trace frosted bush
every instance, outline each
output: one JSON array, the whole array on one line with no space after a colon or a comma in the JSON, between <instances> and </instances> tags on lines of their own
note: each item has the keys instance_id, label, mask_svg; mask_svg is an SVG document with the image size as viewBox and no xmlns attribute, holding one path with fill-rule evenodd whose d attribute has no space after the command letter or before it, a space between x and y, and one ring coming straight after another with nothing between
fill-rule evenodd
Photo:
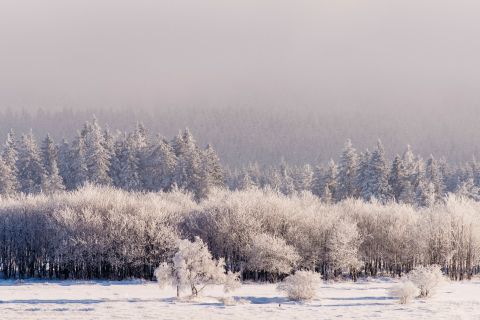
<instances>
[{"instance_id":1,"label":"frosted bush","mask_svg":"<svg viewBox=\"0 0 480 320\"><path fill-rule=\"evenodd\" d=\"M194 241L184 240L179 241L178 250L173 259L173 264L170 265L166 263L161 264L155 271L155 275L161 287L168 285L176 286L177 290L177 297L180 297L180 291L186 288L190 289L193 297L197 296L207 285L215 284L224 285L224 292L230 292L239 287L238 274L229 272L225 274L225 263L223 259L215 260L209 251L207 246L200 238L196 237Z\"/></svg>"},{"instance_id":2,"label":"frosted bush","mask_svg":"<svg viewBox=\"0 0 480 320\"><path fill-rule=\"evenodd\" d=\"M410 302L417 296L418 296L419 291L418 287L412 282L410 281L406 281L400 284L399 284L391 289L390 294L393 297L398 299L401 304L406 304Z\"/></svg>"},{"instance_id":3,"label":"frosted bush","mask_svg":"<svg viewBox=\"0 0 480 320\"><path fill-rule=\"evenodd\" d=\"M421 297L428 297L432 295L433 291L444 279L440 266L436 265L432 265L430 266L418 266L408 274L408 279L411 281L419 288Z\"/></svg>"},{"instance_id":4,"label":"frosted bush","mask_svg":"<svg viewBox=\"0 0 480 320\"><path fill-rule=\"evenodd\" d=\"M280 283L277 287L278 290L286 293L289 299L299 301L309 300L313 299L316 295L317 290L320 284L320 275L317 273L309 271L298 271L293 275L288 276L282 283Z\"/></svg>"}]
</instances>

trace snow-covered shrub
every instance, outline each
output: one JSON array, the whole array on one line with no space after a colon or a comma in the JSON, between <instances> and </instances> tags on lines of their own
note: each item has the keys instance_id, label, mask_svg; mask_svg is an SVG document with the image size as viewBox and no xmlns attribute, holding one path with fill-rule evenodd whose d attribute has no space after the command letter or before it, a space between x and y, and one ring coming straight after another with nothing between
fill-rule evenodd
<instances>
[{"instance_id":1,"label":"snow-covered shrub","mask_svg":"<svg viewBox=\"0 0 480 320\"><path fill-rule=\"evenodd\" d=\"M411 281L405 281L393 287L390 291L390 295L395 298L398 299L401 304L406 304L410 302L417 296L418 296L419 290L417 286Z\"/></svg>"},{"instance_id":2,"label":"snow-covered shrub","mask_svg":"<svg viewBox=\"0 0 480 320\"><path fill-rule=\"evenodd\" d=\"M316 295L317 290L320 284L320 275L317 273L309 271L297 271L294 275L290 275L282 282L277 286L277 289L286 293L289 299L299 301L309 300L313 299Z\"/></svg>"},{"instance_id":3,"label":"snow-covered shrub","mask_svg":"<svg viewBox=\"0 0 480 320\"><path fill-rule=\"evenodd\" d=\"M440 266L436 265L432 265L430 266L418 266L408 274L408 279L412 282L419 288L421 297L428 297L432 295L433 291L444 279Z\"/></svg>"},{"instance_id":4,"label":"snow-covered shrub","mask_svg":"<svg viewBox=\"0 0 480 320\"><path fill-rule=\"evenodd\" d=\"M182 289L189 288L193 296L197 296L207 285L214 284L219 284L224 285L225 292L230 292L239 286L238 275L234 273L225 273L225 264L223 259L215 260L209 251L207 246L200 238L196 237L194 241L184 240L179 241L178 250L173 259L173 264L170 265L165 263L161 264L155 271L155 275L161 287L169 285L177 286L177 297L179 296Z\"/></svg>"}]
</instances>

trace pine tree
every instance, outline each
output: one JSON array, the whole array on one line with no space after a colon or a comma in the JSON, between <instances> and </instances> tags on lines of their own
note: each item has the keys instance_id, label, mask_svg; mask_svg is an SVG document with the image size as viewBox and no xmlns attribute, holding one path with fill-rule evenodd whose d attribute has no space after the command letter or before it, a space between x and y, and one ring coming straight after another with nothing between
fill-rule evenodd
<instances>
[{"instance_id":1,"label":"pine tree","mask_svg":"<svg viewBox=\"0 0 480 320\"><path fill-rule=\"evenodd\" d=\"M238 190L247 190L256 186L255 182L252 179L247 169L243 168L239 175L238 175L235 189Z\"/></svg>"},{"instance_id":2,"label":"pine tree","mask_svg":"<svg viewBox=\"0 0 480 320\"><path fill-rule=\"evenodd\" d=\"M399 202L404 188L405 176L403 161L399 155L396 155L392 163L389 178L389 184L393 197L395 201Z\"/></svg>"},{"instance_id":3,"label":"pine tree","mask_svg":"<svg viewBox=\"0 0 480 320\"><path fill-rule=\"evenodd\" d=\"M337 202L350 197L356 197L358 193L356 188L357 166L357 156L356 151L352 145L351 140L347 140L345 145L341 156L338 176L337 187Z\"/></svg>"},{"instance_id":4,"label":"pine tree","mask_svg":"<svg viewBox=\"0 0 480 320\"><path fill-rule=\"evenodd\" d=\"M312 167L308 164L307 164L298 168L297 172L298 172L296 179L296 183L295 183L297 192L298 191L310 191L312 190L313 178L314 173Z\"/></svg>"},{"instance_id":5,"label":"pine tree","mask_svg":"<svg viewBox=\"0 0 480 320\"><path fill-rule=\"evenodd\" d=\"M206 179L209 187L224 187L225 183L224 182L224 172L222 167L220 163L220 160L216 152L212 146L209 143L203 153L203 160L202 162L204 179Z\"/></svg>"},{"instance_id":6,"label":"pine tree","mask_svg":"<svg viewBox=\"0 0 480 320\"><path fill-rule=\"evenodd\" d=\"M369 164L370 184L370 195L380 201L384 203L388 201L391 197L390 190L388 182L388 170L389 170L385 156L385 152L382 144L380 139L377 144L377 148L375 150L372 154Z\"/></svg>"},{"instance_id":7,"label":"pine tree","mask_svg":"<svg viewBox=\"0 0 480 320\"><path fill-rule=\"evenodd\" d=\"M19 172L20 191L26 194L33 194L38 193L45 189L46 177L38 147L31 131L30 134L22 135L19 148L18 163L17 167Z\"/></svg>"},{"instance_id":8,"label":"pine tree","mask_svg":"<svg viewBox=\"0 0 480 320\"><path fill-rule=\"evenodd\" d=\"M116 187L131 191L140 191L142 188L142 182L140 174L138 157L135 138L132 134L117 141L115 148L115 155L114 162L112 166L112 170L113 182Z\"/></svg>"},{"instance_id":9,"label":"pine tree","mask_svg":"<svg viewBox=\"0 0 480 320\"><path fill-rule=\"evenodd\" d=\"M313 194L319 197L322 197L324 190L324 180L325 170L323 166L322 165L318 165L316 166L315 166L312 184L312 188L311 189Z\"/></svg>"},{"instance_id":10,"label":"pine tree","mask_svg":"<svg viewBox=\"0 0 480 320\"><path fill-rule=\"evenodd\" d=\"M20 186L18 176L17 162L18 160L18 154L15 135L15 133L12 129L7 135L7 138L3 150L2 159L3 157L4 164L7 168L4 170L6 175L4 179L8 179L10 181L5 181L5 185L9 185L7 189L11 189L12 194L20 190Z\"/></svg>"},{"instance_id":11,"label":"pine tree","mask_svg":"<svg viewBox=\"0 0 480 320\"><path fill-rule=\"evenodd\" d=\"M72 159L70 158L71 152L71 148L67 140L64 138L58 148L58 164L59 174L62 178L66 189L71 191L74 187L74 183L73 179L70 165Z\"/></svg>"},{"instance_id":12,"label":"pine tree","mask_svg":"<svg viewBox=\"0 0 480 320\"><path fill-rule=\"evenodd\" d=\"M142 123L137 123L136 127L131 137L132 141L132 150L135 154L135 157L138 164L138 174L140 178L141 184L140 188L144 188L145 185L149 179L148 166L150 145L149 143L148 134L146 129Z\"/></svg>"},{"instance_id":13,"label":"pine tree","mask_svg":"<svg viewBox=\"0 0 480 320\"><path fill-rule=\"evenodd\" d=\"M417 171L418 161L414 155L410 146L411 145L407 145L407 148L402 157L402 161L403 167L402 171L403 173L403 177L401 181L401 193L399 198L401 203L412 204L416 203L416 190L418 183L417 178L422 176L419 176Z\"/></svg>"},{"instance_id":14,"label":"pine tree","mask_svg":"<svg viewBox=\"0 0 480 320\"><path fill-rule=\"evenodd\" d=\"M415 168L414 181L412 185L415 191L415 201L418 206L429 206L435 202L436 195L435 194L435 189L432 183L428 182L426 178L425 171L425 164L423 159L419 158L416 163Z\"/></svg>"},{"instance_id":15,"label":"pine tree","mask_svg":"<svg viewBox=\"0 0 480 320\"><path fill-rule=\"evenodd\" d=\"M86 161L85 141L84 137L81 133L77 133L77 135L72 144L70 150L69 154L70 164L70 178L66 181L70 181L68 184L68 190L76 189L84 185L88 180L88 169Z\"/></svg>"},{"instance_id":16,"label":"pine tree","mask_svg":"<svg viewBox=\"0 0 480 320\"><path fill-rule=\"evenodd\" d=\"M438 164L432 154L427 162L426 167L426 179L427 183L431 183L434 186L435 200L437 202L442 200L445 192L445 187L443 177L439 168Z\"/></svg>"},{"instance_id":17,"label":"pine tree","mask_svg":"<svg viewBox=\"0 0 480 320\"><path fill-rule=\"evenodd\" d=\"M45 183L45 188L44 192L49 193L53 193L65 189L64 183L59 173L58 164L58 154L57 147L54 142L52 138L47 134L46 138L43 140L41 148L43 164L45 171L46 178Z\"/></svg>"},{"instance_id":18,"label":"pine tree","mask_svg":"<svg viewBox=\"0 0 480 320\"><path fill-rule=\"evenodd\" d=\"M291 170L289 166L283 158L280 165L279 172L281 177L281 181L282 181L280 190L283 194L287 195L291 195L295 192L295 188L293 180L291 176Z\"/></svg>"},{"instance_id":19,"label":"pine tree","mask_svg":"<svg viewBox=\"0 0 480 320\"><path fill-rule=\"evenodd\" d=\"M337 166L333 159L331 159L328 165L327 172L326 170L325 175L323 178L323 189L321 197L324 202L328 203L332 203L335 198L336 198L337 182L338 171Z\"/></svg>"},{"instance_id":20,"label":"pine tree","mask_svg":"<svg viewBox=\"0 0 480 320\"><path fill-rule=\"evenodd\" d=\"M0 195L7 197L13 196L16 192L16 188L12 182L15 181L12 176L13 176L13 174L9 166L8 167L2 157L0 157Z\"/></svg>"},{"instance_id":21,"label":"pine tree","mask_svg":"<svg viewBox=\"0 0 480 320\"><path fill-rule=\"evenodd\" d=\"M357 171L356 186L360 196L364 201L368 201L372 198L373 194L372 181L372 177L371 166L372 156L371 152L367 149L366 151L362 153L359 157L359 162Z\"/></svg>"},{"instance_id":22,"label":"pine tree","mask_svg":"<svg viewBox=\"0 0 480 320\"><path fill-rule=\"evenodd\" d=\"M273 190L277 192L281 192L282 184L283 184L282 177L278 169L274 167L270 167L267 172L267 185Z\"/></svg>"},{"instance_id":23,"label":"pine tree","mask_svg":"<svg viewBox=\"0 0 480 320\"><path fill-rule=\"evenodd\" d=\"M106 147L105 137L95 117L92 123L86 122L82 133L85 145L85 159L87 170L88 181L95 184L106 185L111 184L111 179L109 175L110 162L111 160L110 155Z\"/></svg>"},{"instance_id":24,"label":"pine tree","mask_svg":"<svg viewBox=\"0 0 480 320\"><path fill-rule=\"evenodd\" d=\"M177 159L172 148L167 141L160 137L157 137L157 142L152 145L146 164L146 171L148 174L145 180L145 187L152 191L168 191L173 187L174 181L174 176L177 163Z\"/></svg>"},{"instance_id":25,"label":"pine tree","mask_svg":"<svg viewBox=\"0 0 480 320\"><path fill-rule=\"evenodd\" d=\"M178 160L175 177L175 181L178 187L194 193L196 199L198 200L206 196L208 192L208 183L203 180L202 165L202 160L200 152L191 133L188 129L185 129L183 133L177 136L172 143L172 145Z\"/></svg>"}]
</instances>

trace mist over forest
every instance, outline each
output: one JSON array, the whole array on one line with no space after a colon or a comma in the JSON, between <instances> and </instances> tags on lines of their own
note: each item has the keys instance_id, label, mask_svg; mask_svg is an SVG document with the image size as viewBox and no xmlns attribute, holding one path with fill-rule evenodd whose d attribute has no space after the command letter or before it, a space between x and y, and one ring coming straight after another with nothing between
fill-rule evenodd
<instances>
[{"instance_id":1,"label":"mist over forest","mask_svg":"<svg viewBox=\"0 0 480 320\"><path fill-rule=\"evenodd\" d=\"M480 135L478 134L476 108L457 108L455 113L439 110L397 111L370 109L359 109L343 112L341 108L327 108L289 107L264 109L251 107L223 108L168 107L145 110L139 108L121 109L50 110L40 109L32 112L27 110L22 112L10 110L3 111L0 117L0 132L4 138L11 127L18 133L28 132L31 127L35 134L41 137L49 132L58 142L64 137L71 141L76 132L71 128L79 128L95 114L102 126L108 125L111 131L119 130L123 131L132 129L137 121L142 122L152 136L160 134L166 137L175 136L181 129L188 127L195 136L200 145L213 144L224 164L233 167L243 166L251 162L268 165L277 164L283 158L290 163L295 164L327 162L331 158L336 159L340 153L345 141L350 138L357 149L373 148L378 138L384 143L388 157L404 153L407 144L411 145L417 154L427 159L431 154L438 158L444 157L450 162L457 163L471 160L473 156L480 157Z\"/></svg>"}]
</instances>

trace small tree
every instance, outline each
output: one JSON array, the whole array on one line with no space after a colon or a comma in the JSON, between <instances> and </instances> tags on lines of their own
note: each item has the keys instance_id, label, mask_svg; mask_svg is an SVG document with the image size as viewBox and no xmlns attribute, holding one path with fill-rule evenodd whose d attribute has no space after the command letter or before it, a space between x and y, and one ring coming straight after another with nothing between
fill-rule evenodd
<instances>
[{"instance_id":1,"label":"small tree","mask_svg":"<svg viewBox=\"0 0 480 320\"><path fill-rule=\"evenodd\" d=\"M320 284L320 274L310 271L298 271L293 275L289 276L282 282L277 286L277 290L286 292L288 298L292 300L299 301L309 300L313 299L316 295L317 290Z\"/></svg>"},{"instance_id":2,"label":"small tree","mask_svg":"<svg viewBox=\"0 0 480 320\"><path fill-rule=\"evenodd\" d=\"M396 286L391 289L390 294L393 297L399 299L400 304L406 304L412 301L418 294L419 290L412 281L406 281Z\"/></svg>"},{"instance_id":3,"label":"small tree","mask_svg":"<svg viewBox=\"0 0 480 320\"><path fill-rule=\"evenodd\" d=\"M162 263L155 271L155 275L161 287L169 285L177 286L177 297L180 297L180 291L185 288L190 288L193 296L197 296L208 284L220 284L224 285L224 291L228 293L239 286L238 274L230 272L225 274L225 264L223 259L215 260L209 251L207 246L200 238L196 237L194 241L184 240L179 241L178 250L173 259L173 264Z\"/></svg>"},{"instance_id":4,"label":"small tree","mask_svg":"<svg viewBox=\"0 0 480 320\"><path fill-rule=\"evenodd\" d=\"M436 265L432 265L430 266L418 266L408 274L408 279L414 283L420 290L420 297L427 297L431 296L433 290L444 280L443 277L440 266Z\"/></svg>"}]
</instances>

